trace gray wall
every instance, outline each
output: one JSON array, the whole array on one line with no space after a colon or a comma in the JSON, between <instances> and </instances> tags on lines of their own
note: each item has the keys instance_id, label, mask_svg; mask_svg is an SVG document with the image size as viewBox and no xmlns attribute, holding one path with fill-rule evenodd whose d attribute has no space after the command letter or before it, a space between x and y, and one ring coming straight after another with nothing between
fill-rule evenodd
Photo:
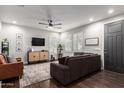
<instances>
[{"instance_id":1,"label":"gray wall","mask_svg":"<svg viewBox=\"0 0 124 93\"><path fill-rule=\"evenodd\" d=\"M5 23L2 23L2 27L0 31L0 41L3 38L8 38L8 39L10 43L10 56L13 58L20 56L23 58L24 62L26 62L26 58L27 50L29 47L33 48L35 50L40 50L44 49L49 50L50 54L54 54L52 55L57 56L57 50L56 52L57 46L57 44L60 42L64 44L65 46L64 54L65 56L69 55L72 56L74 51L80 51L96 53L100 54L102 57L102 62L103 66L101 67L104 67L104 24L120 20L124 19L124 15L120 15L115 17L107 19L97 22L87 25L78 27L67 31L60 34L53 32L37 29L21 26L14 25ZM39 37L44 37L46 40L46 46L44 47L32 47L31 44L31 37L34 37L32 36ZM16 50L16 33L22 33L23 35L23 52L21 53L17 53ZM93 37L99 37L99 46L85 46L85 38L91 38Z\"/></svg>"},{"instance_id":2,"label":"gray wall","mask_svg":"<svg viewBox=\"0 0 124 93\"><path fill-rule=\"evenodd\" d=\"M65 52L63 52L67 55L68 54L68 55L72 55L73 52L75 51L79 51L88 52L100 54L102 58L102 68L104 68L104 24L120 20L123 20L124 19L124 15L120 15L112 18L107 19L97 22L87 25L78 27L67 31L62 33L61 35L61 39L64 41L68 41L70 40L69 44L68 42L68 47L70 43L71 48L70 46L70 48L72 51L71 50L70 54L68 53L69 52L65 50ZM99 39L99 45L97 46L85 46L85 39L88 38L92 38L94 37L98 37ZM70 38L66 37L69 35L73 36ZM66 42L65 45L67 44Z\"/></svg>"},{"instance_id":3,"label":"gray wall","mask_svg":"<svg viewBox=\"0 0 124 93\"><path fill-rule=\"evenodd\" d=\"M56 50L51 46L55 46L55 49L57 45L56 45L59 41L59 34L57 33L43 30L32 28L21 26L11 24L3 23L2 24L2 28L0 32L0 37L1 39L6 38L9 40L10 52L10 56L11 58L22 57L24 62L26 63L27 61L27 53L29 46L30 48L33 48L34 51L38 51L43 49L51 51L50 52L50 54L56 53L57 52L52 50ZM45 47L32 47L31 45L31 43L32 37L36 37L43 38L41 37L45 38ZM23 40L22 38L23 46L23 51L21 52L16 52L16 34L19 33L23 34ZM54 41L54 42L51 41L55 40Z\"/></svg>"}]
</instances>

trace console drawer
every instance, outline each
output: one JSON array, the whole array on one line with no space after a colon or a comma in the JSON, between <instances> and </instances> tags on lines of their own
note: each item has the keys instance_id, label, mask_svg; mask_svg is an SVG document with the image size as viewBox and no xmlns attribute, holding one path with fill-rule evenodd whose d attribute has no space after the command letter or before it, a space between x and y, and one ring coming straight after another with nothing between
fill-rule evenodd
<instances>
[{"instance_id":1,"label":"console drawer","mask_svg":"<svg viewBox=\"0 0 124 93\"><path fill-rule=\"evenodd\" d=\"M40 60L48 60L48 52L40 52Z\"/></svg>"},{"instance_id":2,"label":"console drawer","mask_svg":"<svg viewBox=\"0 0 124 93\"><path fill-rule=\"evenodd\" d=\"M29 61L39 61L40 57L39 56L39 52L30 52L29 55Z\"/></svg>"}]
</instances>

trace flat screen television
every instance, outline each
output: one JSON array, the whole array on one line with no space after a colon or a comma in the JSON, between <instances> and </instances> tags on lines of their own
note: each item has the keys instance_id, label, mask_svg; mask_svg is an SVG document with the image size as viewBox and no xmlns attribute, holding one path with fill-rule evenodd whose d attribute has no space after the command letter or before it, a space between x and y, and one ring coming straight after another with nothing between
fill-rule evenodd
<instances>
[{"instance_id":1,"label":"flat screen television","mask_svg":"<svg viewBox=\"0 0 124 93\"><path fill-rule=\"evenodd\" d=\"M45 38L40 38L32 37L32 46L45 46Z\"/></svg>"}]
</instances>

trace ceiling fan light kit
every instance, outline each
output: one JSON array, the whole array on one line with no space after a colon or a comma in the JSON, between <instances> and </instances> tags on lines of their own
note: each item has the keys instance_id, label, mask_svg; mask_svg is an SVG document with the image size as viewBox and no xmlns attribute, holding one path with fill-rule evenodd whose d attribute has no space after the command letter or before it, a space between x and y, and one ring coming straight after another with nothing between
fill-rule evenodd
<instances>
[{"instance_id":1,"label":"ceiling fan light kit","mask_svg":"<svg viewBox=\"0 0 124 93\"><path fill-rule=\"evenodd\" d=\"M52 21L51 19L47 21L48 23L39 22L39 24L43 25L47 25L47 28L52 29L52 28L61 29L61 27L56 27L62 25L62 23L53 23L53 19Z\"/></svg>"},{"instance_id":2,"label":"ceiling fan light kit","mask_svg":"<svg viewBox=\"0 0 124 93\"><path fill-rule=\"evenodd\" d=\"M54 28L51 26L46 27L49 29L50 29Z\"/></svg>"}]
</instances>

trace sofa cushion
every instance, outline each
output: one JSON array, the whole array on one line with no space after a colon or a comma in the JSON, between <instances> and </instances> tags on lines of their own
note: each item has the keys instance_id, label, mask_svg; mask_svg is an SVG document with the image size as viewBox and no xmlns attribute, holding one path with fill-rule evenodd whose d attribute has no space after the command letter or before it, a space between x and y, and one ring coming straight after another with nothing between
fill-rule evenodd
<instances>
[{"instance_id":1,"label":"sofa cushion","mask_svg":"<svg viewBox=\"0 0 124 93\"><path fill-rule=\"evenodd\" d=\"M68 55L65 59L64 65L67 65L68 61L70 57Z\"/></svg>"},{"instance_id":2,"label":"sofa cushion","mask_svg":"<svg viewBox=\"0 0 124 93\"><path fill-rule=\"evenodd\" d=\"M84 55L86 53L84 52L74 52L74 56L80 55Z\"/></svg>"},{"instance_id":3,"label":"sofa cushion","mask_svg":"<svg viewBox=\"0 0 124 93\"><path fill-rule=\"evenodd\" d=\"M67 59L68 61L69 56L64 57L57 59L59 60L59 64L61 64L66 65Z\"/></svg>"},{"instance_id":4,"label":"sofa cushion","mask_svg":"<svg viewBox=\"0 0 124 93\"><path fill-rule=\"evenodd\" d=\"M66 57L61 57L63 58L58 58L59 64L63 64L64 65Z\"/></svg>"},{"instance_id":5,"label":"sofa cushion","mask_svg":"<svg viewBox=\"0 0 124 93\"><path fill-rule=\"evenodd\" d=\"M74 52L74 56L82 56L80 55L85 56L90 55L94 55L94 53L82 52Z\"/></svg>"},{"instance_id":6,"label":"sofa cushion","mask_svg":"<svg viewBox=\"0 0 124 93\"><path fill-rule=\"evenodd\" d=\"M76 60L74 59L80 59L84 58L84 59L91 56L96 56L98 54L92 54L86 53L88 54L78 55L70 57L69 56L65 58L65 62L64 65L68 65L69 60L74 60L72 59Z\"/></svg>"},{"instance_id":7,"label":"sofa cushion","mask_svg":"<svg viewBox=\"0 0 124 93\"><path fill-rule=\"evenodd\" d=\"M4 56L5 55L0 54L0 64L6 64L6 60L7 61Z\"/></svg>"}]
</instances>

